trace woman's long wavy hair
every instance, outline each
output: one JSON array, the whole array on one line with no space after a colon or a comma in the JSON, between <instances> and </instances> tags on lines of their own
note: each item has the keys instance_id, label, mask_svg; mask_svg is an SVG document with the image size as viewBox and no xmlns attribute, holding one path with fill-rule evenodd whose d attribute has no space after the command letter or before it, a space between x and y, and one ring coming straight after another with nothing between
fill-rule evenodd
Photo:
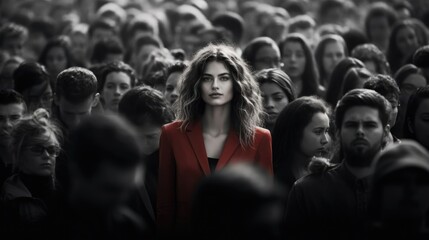
<instances>
[{"instance_id":1,"label":"woman's long wavy hair","mask_svg":"<svg viewBox=\"0 0 429 240\"><path fill-rule=\"evenodd\" d=\"M185 130L190 123L200 118L204 112L205 108L205 103L201 96L201 78L208 63L213 61L222 62L229 71L233 81L233 95L231 113L231 120L233 128L238 133L241 146L249 146L252 144L256 126L260 126L262 122L262 117L263 111L260 90L247 65L237 54L234 49L228 46L220 44L218 45L211 44L198 51L184 72L181 79L182 82L178 102L178 120L183 120L182 130Z\"/></svg>"}]
</instances>

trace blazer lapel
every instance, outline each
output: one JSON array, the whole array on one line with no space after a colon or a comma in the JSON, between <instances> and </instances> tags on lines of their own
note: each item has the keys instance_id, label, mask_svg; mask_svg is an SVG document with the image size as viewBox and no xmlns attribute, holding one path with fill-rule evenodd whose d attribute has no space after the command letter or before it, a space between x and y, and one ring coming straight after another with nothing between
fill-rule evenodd
<instances>
[{"instance_id":1,"label":"blazer lapel","mask_svg":"<svg viewBox=\"0 0 429 240\"><path fill-rule=\"evenodd\" d=\"M194 122L196 123L191 123L188 127L186 131L186 134L194 152L196 156L201 168L203 171L205 175L210 175L210 168L208 162L207 155L205 149L204 140L203 138L201 122L199 121Z\"/></svg>"},{"instance_id":2,"label":"blazer lapel","mask_svg":"<svg viewBox=\"0 0 429 240\"><path fill-rule=\"evenodd\" d=\"M218 170L224 167L228 162L231 158L233 154L239 145L239 138L237 134L234 130L231 129L229 132L228 136L226 141L218 163L216 167L216 170Z\"/></svg>"}]
</instances>

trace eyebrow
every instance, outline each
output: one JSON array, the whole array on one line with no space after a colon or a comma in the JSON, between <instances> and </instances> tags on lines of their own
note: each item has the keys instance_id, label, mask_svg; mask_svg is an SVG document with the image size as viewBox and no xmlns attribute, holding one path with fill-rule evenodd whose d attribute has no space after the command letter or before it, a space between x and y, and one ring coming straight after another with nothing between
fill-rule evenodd
<instances>
[{"instance_id":1,"label":"eyebrow","mask_svg":"<svg viewBox=\"0 0 429 240\"><path fill-rule=\"evenodd\" d=\"M218 76L222 76L226 75L229 76L230 74L231 73L226 72L218 74ZM211 74L207 73L203 73L203 77L205 75L210 76L214 76Z\"/></svg>"}]
</instances>

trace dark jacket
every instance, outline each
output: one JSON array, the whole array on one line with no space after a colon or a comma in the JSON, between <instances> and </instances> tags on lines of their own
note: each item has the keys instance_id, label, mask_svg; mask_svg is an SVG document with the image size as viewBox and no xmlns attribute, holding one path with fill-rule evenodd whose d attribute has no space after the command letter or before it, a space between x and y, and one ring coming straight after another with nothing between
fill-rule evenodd
<instances>
[{"instance_id":1,"label":"dark jacket","mask_svg":"<svg viewBox=\"0 0 429 240\"><path fill-rule=\"evenodd\" d=\"M369 179L356 179L347 169L343 163L338 166L322 173L311 174L298 180L293 186L289 195L288 204L285 216L284 229L287 239L361 239L366 236L367 228L366 224L367 214L367 208L369 189Z\"/></svg>"},{"instance_id":2,"label":"dark jacket","mask_svg":"<svg viewBox=\"0 0 429 240\"><path fill-rule=\"evenodd\" d=\"M0 211L1 215L0 225L2 230L0 230L1 233L11 237L10 239L20 239L30 237L34 239L38 238L49 239L53 239L56 226L56 222L53 212L55 212L55 216L61 216L60 212L61 200L60 193L53 189L48 191L49 193L49 200L35 197L24 183L21 176L18 173L8 178L3 184L0 195L1 203Z\"/></svg>"}]
</instances>

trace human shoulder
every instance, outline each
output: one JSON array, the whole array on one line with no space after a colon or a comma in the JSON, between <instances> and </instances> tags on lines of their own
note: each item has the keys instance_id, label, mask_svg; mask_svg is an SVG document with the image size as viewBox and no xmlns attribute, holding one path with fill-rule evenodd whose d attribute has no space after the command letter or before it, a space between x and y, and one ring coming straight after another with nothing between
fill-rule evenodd
<instances>
[{"instance_id":1,"label":"human shoulder","mask_svg":"<svg viewBox=\"0 0 429 240\"><path fill-rule=\"evenodd\" d=\"M168 123L162 126L162 128L164 132L181 131L181 128L183 124L183 121L173 121L175 122Z\"/></svg>"},{"instance_id":2,"label":"human shoulder","mask_svg":"<svg viewBox=\"0 0 429 240\"><path fill-rule=\"evenodd\" d=\"M269 130L264 128L258 127L256 127L255 132L255 138L258 139L258 138L260 139L264 139L268 138L271 139L271 134Z\"/></svg>"},{"instance_id":3,"label":"human shoulder","mask_svg":"<svg viewBox=\"0 0 429 240\"><path fill-rule=\"evenodd\" d=\"M319 187L330 185L329 182L335 181L337 179L338 171L338 167L340 166L330 166L320 171L313 172L299 179L295 182L294 187L307 189L310 188L321 188Z\"/></svg>"}]
</instances>

